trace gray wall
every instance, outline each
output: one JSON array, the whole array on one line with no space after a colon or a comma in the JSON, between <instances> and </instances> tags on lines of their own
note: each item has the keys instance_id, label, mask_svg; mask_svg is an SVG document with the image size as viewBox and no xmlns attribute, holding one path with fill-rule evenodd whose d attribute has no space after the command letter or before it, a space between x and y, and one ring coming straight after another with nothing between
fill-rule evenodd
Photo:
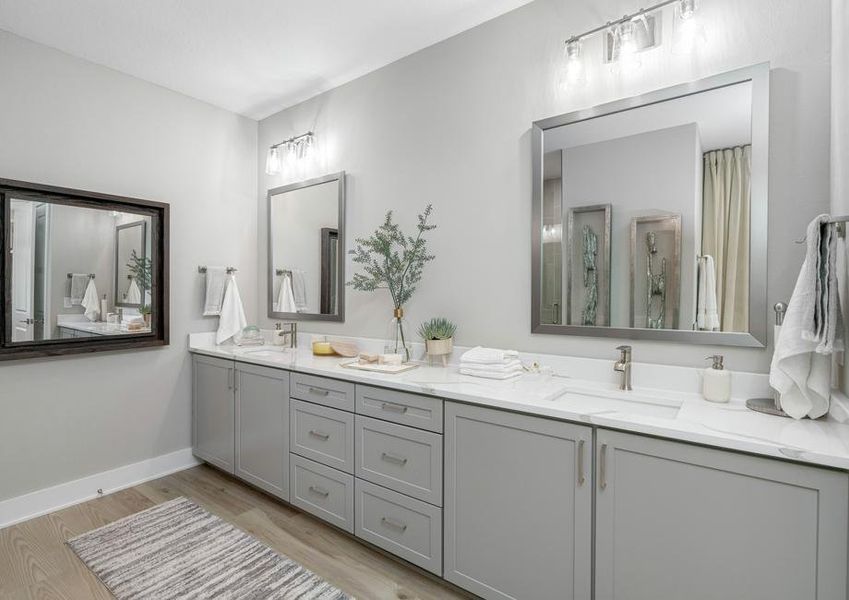
<instances>
[{"instance_id":1,"label":"gray wall","mask_svg":"<svg viewBox=\"0 0 849 600\"><path fill-rule=\"evenodd\" d=\"M788 299L802 259L802 247L792 242L802 236L806 220L829 208L830 3L798 0L713 0L701 3L699 17L704 19L709 42L693 56L672 55L668 46L644 55L638 73L616 75L599 63L598 39L586 53L594 60L586 88L567 93L559 84L565 38L641 6L632 0L575 3L558 0L539 0L259 122L260 168L268 145L313 129L324 154L324 165L307 176L342 170L348 171L348 242L375 229L387 209L394 208L400 222L411 228L417 212L431 201L435 206L434 221L441 226L430 236L437 259L426 267L420 288L406 310L413 324L440 313L459 322L457 342L614 359L616 340L530 334L530 243L531 175L530 124L535 120L764 61L772 62L768 303ZM636 361L703 366L705 356L719 350L729 368L767 372L771 353L762 349L729 349L642 342L634 343ZM388 294L365 294L348 289L345 324L304 324L308 331L381 337L391 312ZM264 191L285 182L282 176L269 177L259 168L259 220L264 223ZM260 264L264 270L265 227L257 229ZM265 282L260 280L260 298L265 298ZM347 277L354 265L348 260Z\"/></svg>"},{"instance_id":2,"label":"gray wall","mask_svg":"<svg viewBox=\"0 0 849 600\"><path fill-rule=\"evenodd\" d=\"M171 204L171 345L167 348L56 359L0 363L0 500L190 446L190 364L187 352L187 333L215 329L218 319L201 319L202 279L195 270L198 264L237 265L248 320L256 319L256 122L0 31L0 176L163 201Z\"/></svg>"}]
</instances>

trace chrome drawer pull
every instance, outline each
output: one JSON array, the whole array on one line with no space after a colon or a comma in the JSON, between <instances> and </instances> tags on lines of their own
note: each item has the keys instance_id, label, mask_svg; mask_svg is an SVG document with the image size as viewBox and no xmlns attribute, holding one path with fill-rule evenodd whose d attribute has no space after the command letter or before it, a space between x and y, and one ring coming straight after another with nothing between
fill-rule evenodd
<instances>
[{"instance_id":1,"label":"chrome drawer pull","mask_svg":"<svg viewBox=\"0 0 849 600\"><path fill-rule=\"evenodd\" d=\"M407 529L407 525L393 519L385 517L381 517L381 523L385 525L399 530L403 532Z\"/></svg>"},{"instance_id":2,"label":"chrome drawer pull","mask_svg":"<svg viewBox=\"0 0 849 600\"><path fill-rule=\"evenodd\" d=\"M319 431L311 430L310 429L309 434L312 436L320 439L324 441L328 440L330 436L330 434L324 433Z\"/></svg>"},{"instance_id":3,"label":"chrome drawer pull","mask_svg":"<svg viewBox=\"0 0 849 600\"><path fill-rule=\"evenodd\" d=\"M599 466L599 485L602 490L606 489L607 485L606 476L606 464L607 444L602 444L600 449Z\"/></svg>"},{"instance_id":4,"label":"chrome drawer pull","mask_svg":"<svg viewBox=\"0 0 849 600\"><path fill-rule=\"evenodd\" d=\"M407 462L408 459L394 455L383 452L381 455L381 457L384 461L391 462L404 466Z\"/></svg>"},{"instance_id":5,"label":"chrome drawer pull","mask_svg":"<svg viewBox=\"0 0 849 600\"><path fill-rule=\"evenodd\" d=\"M387 402L383 402L381 405L382 409L386 411L402 413L402 414L407 412L408 408L407 406L400 405L392 403Z\"/></svg>"},{"instance_id":6,"label":"chrome drawer pull","mask_svg":"<svg viewBox=\"0 0 849 600\"><path fill-rule=\"evenodd\" d=\"M579 440L578 445L577 457L578 463L578 486L582 486L585 482L584 465L584 450L585 440Z\"/></svg>"},{"instance_id":7,"label":"chrome drawer pull","mask_svg":"<svg viewBox=\"0 0 849 600\"><path fill-rule=\"evenodd\" d=\"M319 487L314 486L310 486L308 490L320 496L324 497L328 497L330 492Z\"/></svg>"},{"instance_id":8,"label":"chrome drawer pull","mask_svg":"<svg viewBox=\"0 0 849 600\"><path fill-rule=\"evenodd\" d=\"M324 396L328 396L329 394L329 390L318 388L313 387L309 387L308 389L309 393L316 395Z\"/></svg>"}]
</instances>

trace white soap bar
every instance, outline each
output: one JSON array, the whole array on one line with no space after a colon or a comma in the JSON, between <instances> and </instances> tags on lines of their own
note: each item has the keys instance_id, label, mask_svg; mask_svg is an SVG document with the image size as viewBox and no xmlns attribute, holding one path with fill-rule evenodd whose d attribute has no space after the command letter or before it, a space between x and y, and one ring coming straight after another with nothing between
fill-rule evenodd
<instances>
[{"instance_id":1,"label":"white soap bar","mask_svg":"<svg viewBox=\"0 0 849 600\"><path fill-rule=\"evenodd\" d=\"M378 359L379 364L399 366L403 364L403 356L400 354L381 354Z\"/></svg>"}]
</instances>

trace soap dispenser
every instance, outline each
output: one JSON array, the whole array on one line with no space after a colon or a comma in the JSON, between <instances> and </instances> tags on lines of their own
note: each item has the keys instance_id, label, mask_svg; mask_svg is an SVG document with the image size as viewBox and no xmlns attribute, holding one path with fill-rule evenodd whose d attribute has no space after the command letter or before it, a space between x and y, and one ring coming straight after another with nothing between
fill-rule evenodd
<instances>
[{"instance_id":1,"label":"soap dispenser","mask_svg":"<svg viewBox=\"0 0 849 600\"><path fill-rule=\"evenodd\" d=\"M712 355L705 360L712 360L712 366L704 370L703 379L703 387L702 391L704 399L712 402L725 403L729 401L731 396L731 373L723 369L723 355Z\"/></svg>"}]
</instances>

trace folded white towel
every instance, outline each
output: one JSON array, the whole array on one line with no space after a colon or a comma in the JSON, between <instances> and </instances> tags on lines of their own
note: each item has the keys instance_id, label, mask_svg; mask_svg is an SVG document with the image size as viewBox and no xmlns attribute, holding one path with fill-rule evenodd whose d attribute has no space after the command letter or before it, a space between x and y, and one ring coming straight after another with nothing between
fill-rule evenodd
<instances>
[{"instance_id":1,"label":"folded white towel","mask_svg":"<svg viewBox=\"0 0 849 600\"><path fill-rule=\"evenodd\" d=\"M89 274L73 273L71 277L69 298L70 297L70 304L76 306L80 305L87 289L88 284L91 278Z\"/></svg>"},{"instance_id":2,"label":"folded white towel","mask_svg":"<svg viewBox=\"0 0 849 600\"><path fill-rule=\"evenodd\" d=\"M206 273L206 289L203 316L215 316L220 315L226 286L228 279L225 266L208 266Z\"/></svg>"},{"instance_id":3,"label":"folded white towel","mask_svg":"<svg viewBox=\"0 0 849 600\"><path fill-rule=\"evenodd\" d=\"M461 367L459 373L465 375L489 379L500 380L504 380L519 376L522 372L503 372L465 368Z\"/></svg>"},{"instance_id":4,"label":"folded white towel","mask_svg":"<svg viewBox=\"0 0 849 600\"><path fill-rule=\"evenodd\" d=\"M461 363L490 364L500 364L514 359L518 359L518 352L513 350L505 350L486 348L479 346L464 353L461 357Z\"/></svg>"},{"instance_id":5,"label":"folded white towel","mask_svg":"<svg viewBox=\"0 0 849 600\"><path fill-rule=\"evenodd\" d=\"M231 274L228 280L221 309L219 327L216 334L216 343L221 344L241 332L246 327L247 322L235 277Z\"/></svg>"},{"instance_id":6,"label":"folded white towel","mask_svg":"<svg viewBox=\"0 0 849 600\"><path fill-rule=\"evenodd\" d=\"M718 330L720 326L719 317L717 310L716 279L715 260L711 255L706 255L699 263L698 296L697 321L697 329L708 331Z\"/></svg>"},{"instance_id":7,"label":"folded white towel","mask_svg":"<svg viewBox=\"0 0 849 600\"><path fill-rule=\"evenodd\" d=\"M523 371L522 363L517 359L501 364L492 364L488 365L476 363L460 362L460 368L473 371L500 373L510 373Z\"/></svg>"},{"instance_id":8,"label":"folded white towel","mask_svg":"<svg viewBox=\"0 0 849 600\"><path fill-rule=\"evenodd\" d=\"M295 302L294 293L292 287L292 280L289 274L284 274L282 278L278 295L278 300L274 309L278 312L293 313L298 312L298 308Z\"/></svg>"},{"instance_id":9,"label":"folded white towel","mask_svg":"<svg viewBox=\"0 0 849 600\"><path fill-rule=\"evenodd\" d=\"M84 296L81 301L81 304L85 310L84 315L90 321L96 321L100 311L100 303L96 286L94 282L94 278L89 278L88 284L86 287Z\"/></svg>"},{"instance_id":10,"label":"folded white towel","mask_svg":"<svg viewBox=\"0 0 849 600\"><path fill-rule=\"evenodd\" d=\"M807 416L816 418L828 413L830 398L832 362L831 353L842 348L842 318L837 291L836 272L832 255L836 254L835 243L830 231L833 227L825 227L825 244L821 243L820 229L826 218L820 215L809 224L807 232L807 252L777 340L770 371L770 384L780 395L781 408L789 415L797 419Z\"/></svg>"},{"instance_id":11,"label":"folded white towel","mask_svg":"<svg viewBox=\"0 0 849 600\"><path fill-rule=\"evenodd\" d=\"M124 302L127 304L137 305L141 304L141 291L134 276L130 281L127 292L125 296Z\"/></svg>"},{"instance_id":12,"label":"folded white towel","mask_svg":"<svg viewBox=\"0 0 849 600\"><path fill-rule=\"evenodd\" d=\"M308 310L307 293L305 278L305 274L302 270L292 269L292 285L295 304L298 312L303 312Z\"/></svg>"}]
</instances>

